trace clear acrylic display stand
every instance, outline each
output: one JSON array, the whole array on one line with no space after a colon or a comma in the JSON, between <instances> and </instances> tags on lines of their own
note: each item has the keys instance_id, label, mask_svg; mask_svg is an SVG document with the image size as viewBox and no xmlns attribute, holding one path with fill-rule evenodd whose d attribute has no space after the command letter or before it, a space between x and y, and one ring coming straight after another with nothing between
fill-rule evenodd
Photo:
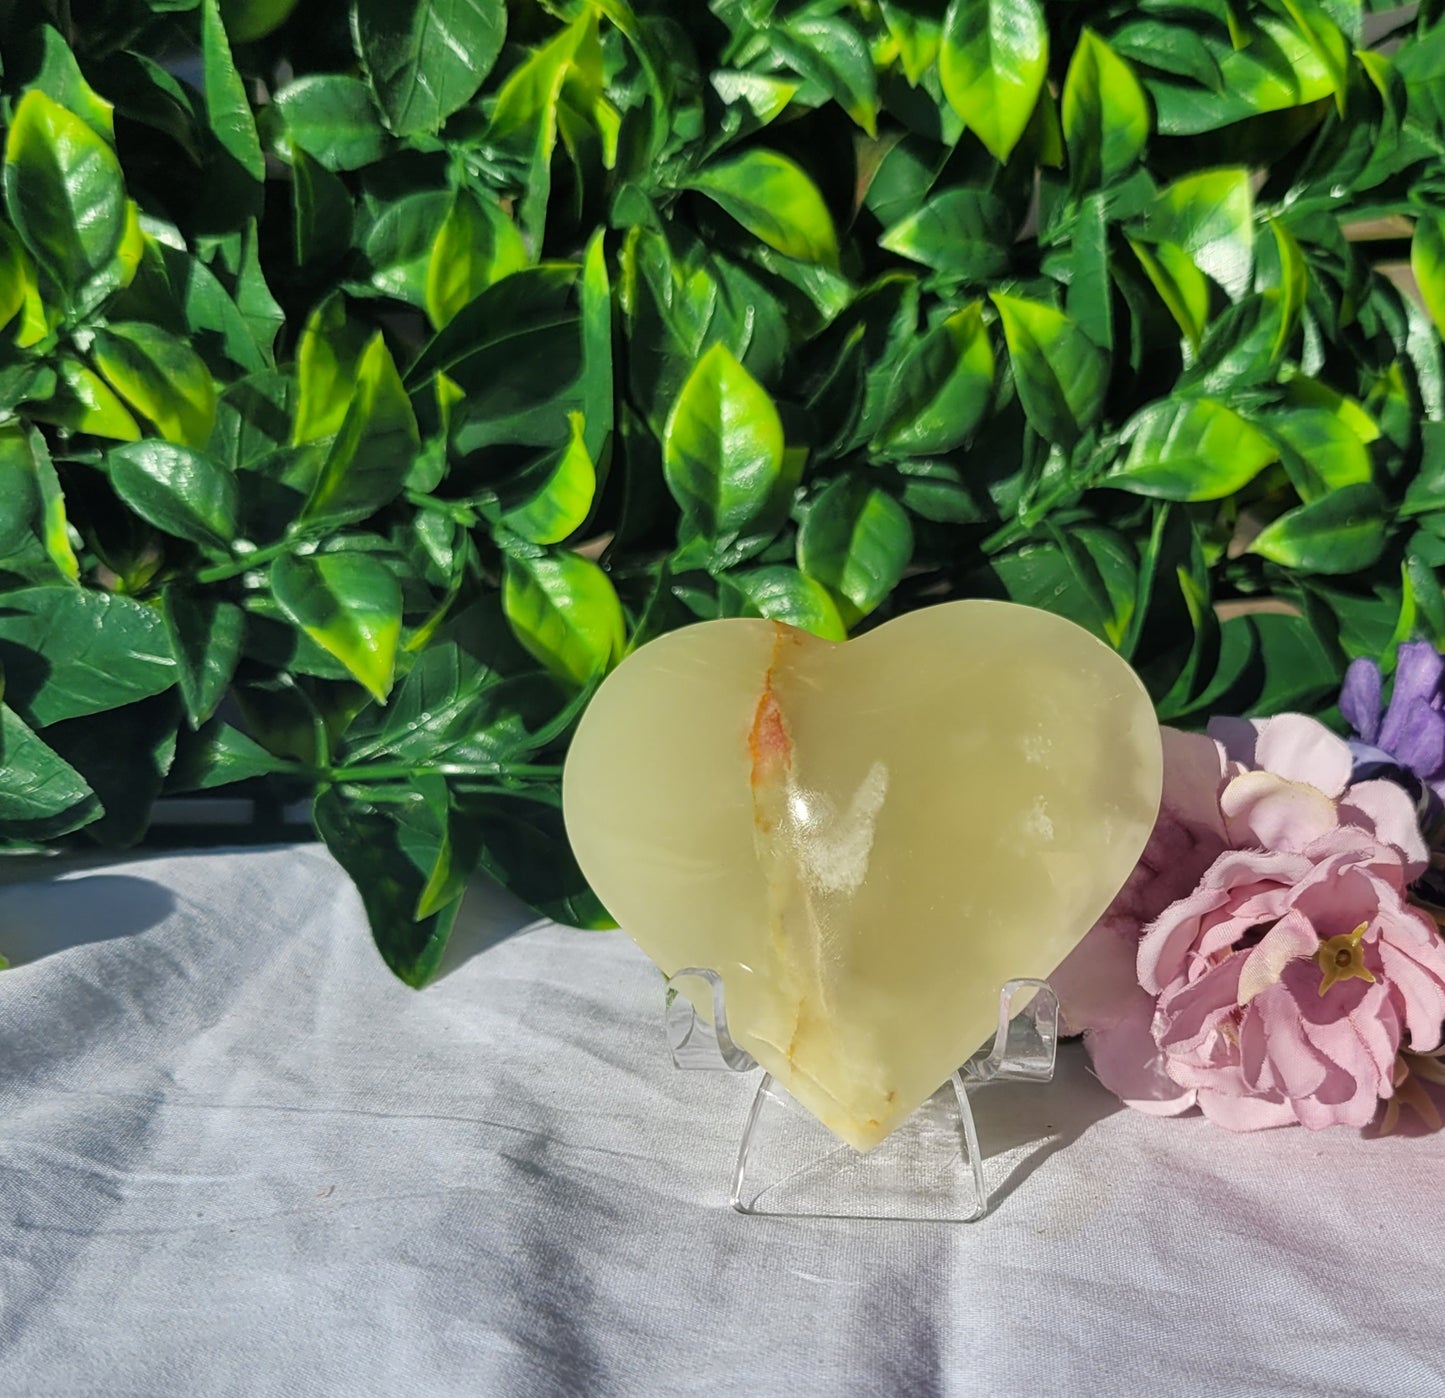
<instances>
[{"instance_id":1,"label":"clear acrylic display stand","mask_svg":"<svg viewBox=\"0 0 1445 1398\"><path fill-rule=\"evenodd\" d=\"M998 1028L990 1047L972 1056L918 1111L871 1152L863 1153L842 1142L803 1108L766 1072L762 1078L748 1116L733 1177L729 1202L740 1212L753 1215L972 1222L988 1213L989 1193L969 1093L998 1082L1045 1083L1053 1078L1057 1043L1058 1000L1046 980L1012 980L1001 988ZM678 1069L748 1071L759 1065L729 1034L722 979L709 968L684 968L669 978L665 1019L673 1062ZM707 983L712 1003L712 1024L699 1016L681 985L691 978Z\"/></svg>"}]
</instances>

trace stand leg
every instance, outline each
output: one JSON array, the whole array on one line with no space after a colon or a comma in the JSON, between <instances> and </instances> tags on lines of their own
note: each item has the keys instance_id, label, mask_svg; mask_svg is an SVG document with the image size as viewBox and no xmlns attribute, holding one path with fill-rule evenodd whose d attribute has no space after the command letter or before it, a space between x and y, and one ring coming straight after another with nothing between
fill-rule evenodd
<instances>
[{"instance_id":1,"label":"stand leg","mask_svg":"<svg viewBox=\"0 0 1445 1398\"><path fill-rule=\"evenodd\" d=\"M1058 998L1044 980L1010 980L1001 991L998 1029L991 1045L969 1060L922 1108L870 1153L860 1153L837 1139L766 1073L761 1080L745 1126L729 1197L733 1207L744 1214L799 1217L830 1217L973 1222L987 1214L990 1197L969 1093L1000 1082L1047 1082L1053 1077L1057 1039ZM670 978L667 1025L674 1062L679 1068L745 1071L757 1064L728 1034L721 978L706 968L689 968ZM677 983L687 977L698 978L710 991L713 1022L707 1025ZM689 988L707 1003L695 981Z\"/></svg>"}]
</instances>

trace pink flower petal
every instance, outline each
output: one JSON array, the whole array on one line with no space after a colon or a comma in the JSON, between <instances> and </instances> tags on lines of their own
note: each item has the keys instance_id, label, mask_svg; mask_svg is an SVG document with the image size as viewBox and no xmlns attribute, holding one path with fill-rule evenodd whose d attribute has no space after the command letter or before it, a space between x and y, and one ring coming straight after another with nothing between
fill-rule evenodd
<instances>
[{"instance_id":1,"label":"pink flower petal","mask_svg":"<svg viewBox=\"0 0 1445 1398\"><path fill-rule=\"evenodd\" d=\"M1191 895L1172 904L1146 930L1138 946L1136 969L1138 984L1156 996L1171 982L1182 978L1190 947L1199 934L1199 924L1201 916L1224 905L1229 897L1226 890L1207 886L1207 880Z\"/></svg>"},{"instance_id":2,"label":"pink flower petal","mask_svg":"<svg viewBox=\"0 0 1445 1398\"><path fill-rule=\"evenodd\" d=\"M1274 926L1245 958L1238 982L1237 1004L1243 1008L1266 989L1278 983L1287 965L1296 958L1313 957L1321 943L1319 937L1309 920L1297 911L1292 910L1276 922Z\"/></svg>"},{"instance_id":3,"label":"pink flower petal","mask_svg":"<svg viewBox=\"0 0 1445 1398\"><path fill-rule=\"evenodd\" d=\"M1235 954L1208 970L1194 981L1170 990L1159 1000L1159 1013L1155 1028L1156 1041L1167 1054L1196 1051L1216 1034L1221 1023L1231 1019L1236 1006L1239 977L1245 958Z\"/></svg>"},{"instance_id":4,"label":"pink flower petal","mask_svg":"<svg viewBox=\"0 0 1445 1398\"><path fill-rule=\"evenodd\" d=\"M1260 731L1254 755L1256 765L1289 781L1311 785L1330 797L1340 797L1348 784L1352 769L1352 759L1347 743L1331 732L1317 720L1300 714L1282 714L1268 720Z\"/></svg>"},{"instance_id":5,"label":"pink flower petal","mask_svg":"<svg viewBox=\"0 0 1445 1398\"><path fill-rule=\"evenodd\" d=\"M1133 1006L1129 1013L1107 1028L1087 1031L1084 1040L1096 1074L1105 1087L1132 1108L1155 1115L1178 1115L1194 1105L1194 1094L1179 1087L1164 1071L1164 1061L1150 1032L1153 1010L1152 1004Z\"/></svg>"},{"instance_id":6,"label":"pink flower petal","mask_svg":"<svg viewBox=\"0 0 1445 1398\"><path fill-rule=\"evenodd\" d=\"M1405 790L1394 782L1377 780L1358 783L1347 790L1339 808L1340 822L1361 827L1375 834L1379 841L1399 851L1404 861L1405 881L1411 882L1424 872L1429 860L1428 850L1420 832L1418 817L1413 803Z\"/></svg>"},{"instance_id":7,"label":"pink flower petal","mask_svg":"<svg viewBox=\"0 0 1445 1398\"><path fill-rule=\"evenodd\" d=\"M1287 1096L1297 1098L1311 1095L1324 1083L1333 1065L1316 1048L1304 1032L1298 1003L1283 986L1277 986L1255 998L1245 1016L1259 1016L1261 1027L1269 1043L1269 1055L1276 1080Z\"/></svg>"},{"instance_id":8,"label":"pink flower petal","mask_svg":"<svg viewBox=\"0 0 1445 1398\"><path fill-rule=\"evenodd\" d=\"M1138 923L1105 915L1070 953L1048 979L1060 1003L1061 1031L1067 1034L1108 1027L1128 1013L1136 1000L1153 1009L1153 998L1138 985L1135 970L1138 946Z\"/></svg>"},{"instance_id":9,"label":"pink flower petal","mask_svg":"<svg viewBox=\"0 0 1445 1398\"><path fill-rule=\"evenodd\" d=\"M1248 771L1257 768L1256 753L1260 731L1264 725L1265 720L1252 720L1228 716L1219 716L1209 720L1206 731L1209 737L1219 743L1225 754L1227 760L1237 763Z\"/></svg>"},{"instance_id":10,"label":"pink flower petal","mask_svg":"<svg viewBox=\"0 0 1445 1398\"><path fill-rule=\"evenodd\" d=\"M1445 967L1439 964L1441 957L1437 949L1434 965L1425 964L1390 941L1382 939L1377 948L1382 971L1392 988L1410 1039L1410 1047L1419 1052L1431 1052L1440 1046L1442 1039L1442 1024L1445 1020Z\"/></svg>"},{"instance_id":11,"label":"pink flower petal","mask_svg":"<svg viewBox=\"0 0 1445 1398\"><path fill-rule=\"evenodd\" d=\"M1214 835L1222 847L1225 842L1224 824L1219 809L1219 795L1225 779L1225 761L1222 747L1211 738L1195 733L1187 733L1165 726L1160 729L1163 748L1163 787L1162 810L1178 821Z\"/></svg>"},{"instance_id":12,"label":"pink flower petal","mask_svg":"<svg viewBox=\"0 0 1445 1398\"><path fill-rule=\"evenodd\" d=\"M1268 772L1248 772L1229 782L1220 800L1230 841L1234 846L1301 852L1314 840L1334 829L1338 823L1334 802L1314 786L1290 781Z\"/></svg>"},{"instance_id":13,"label":"pink flower petal","mask_svg":"<svg viewBox=\"0 0 1445 1398\"><path fill-rule=\"evenodd\" d=\"M1249 1095L1234 1095L1209 1089L1199 1089L1198 1104L1206 1117L1215 1124L1233 1132L1247 1132L1296 1124L1297 1119L1293 1108L1288 1101L1277 1098Z\"/></svg>"}]
</instances>

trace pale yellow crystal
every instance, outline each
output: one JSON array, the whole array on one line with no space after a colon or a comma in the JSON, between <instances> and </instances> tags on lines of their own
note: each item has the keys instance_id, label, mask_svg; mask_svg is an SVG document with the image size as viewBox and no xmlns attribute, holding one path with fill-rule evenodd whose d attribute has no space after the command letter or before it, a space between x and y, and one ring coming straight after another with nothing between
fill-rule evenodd
<instances>
[{"instance_id":1,"label":"pale yellow crystal","mask_svg":"<svg viewBox=\"0 0 1445 1398\"><path fill-rule=\"evenodd\" d=\"M840 645L774 622L740 619L699 624L654 640L624 661L593 698L571 747L564 778L565 823L580 865L605 905L663 971L710 966L722 975L732 1037L846 1143L867 1150L908 1117L992 1033L1001 983L1013 977L1046 977L1096 920L1133 868L1156 818L1161 782L1160 739L1150 700L1128 665L1088 632L1047 612L995 601L957 601L914 612Z\"/></svg>"}]
</instances>

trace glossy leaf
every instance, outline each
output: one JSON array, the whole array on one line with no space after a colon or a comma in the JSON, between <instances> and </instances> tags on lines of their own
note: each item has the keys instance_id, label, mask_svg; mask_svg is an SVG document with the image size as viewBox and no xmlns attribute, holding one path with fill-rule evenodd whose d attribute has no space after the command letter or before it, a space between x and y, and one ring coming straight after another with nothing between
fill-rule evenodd
<instances>
[{"instance_id":1,"label":"glossy leaf","mask_svg":"<svg viewBox=\"0 0 1445 1398\"><path fill-rule=\"evenodd\" d=\"M379 160L387 149L388 136L380 121L364 81L336 74L310 74L294 79L275 94L275 106L283 118L288 135L330 171L353 170Z\"/></svg>"},{"instance_id":2,"label":"glossy leaf","mask_svg":"<svg viewBox=\"0 0 1445 1398\"><path fill-rule=\"evenodd\" d=\"M1150 133L1151 121L1147 97L1128 63L1117 55L1102 38L1086 27L1081 33L1065 79L1062 101L1062 125L1069 158L1070 179L1078 190L1112 180L1130 168L1143 149Z\"/></svg>"},{"instance_id":3,"label":"glossy leaf","mask_svg":"<svg viewBox=\"0 0 1445 1398\"><path fill-rule=\"evenodd\" d=\"M201 448L209 438L216 416L216 390L207 368L187 343L157 325L145 322L113 322L96 334L93 354L97 369L129 406L147 418L166 441Z\"/></svg>"},{"instance_id":4,"label":"glossy leaf","mask_svg":"<svg viewBox=\"0 0 1445 1398\"><path fill-rule=\"evenodd\" d=\"M1421 296L1436 328L1445 336L1445 215L1430 212L1421 214L1417 217L1411 244L1411 269L1419 287Z\"/></svg>"},{"instance_id":5,"label":"glossy leaf","mask_svg":"<svg viewBox=\"0 0 1445 1398\"><path fill-rule=\"evenodd\" d=\"M912 555L913 535L906 511L893 497L858 474L836 478L810 506L797 537L797 563L805 574L826 586L837 601L846 626L852 625L875 609L897 585Z\"/></svg>"},{"instance_id":6,"label":"glossy leaf","mask_svg":"<svg viewBox=\"0 0 1445 1398\"><path fill-rule=\"evenodd\" d=\"M399 135L437 131L445 120L469 101L500 53L507 23L504 0L356 0L351 12L355 46L389 127Z\"/></svg>"},{"instance_id":7,"label":"glossy leaf","mask_svg":"<svg viewBox=\"0 0 1445 1398\"><path fill-rule=\"evenodd\" d=\"M1268 437L1223 403L1207 398L1162 401L1145 407L1124 429L1130 446L1127 455L1107 481L1139 494L1179 501L1221 499L1242 488L1277 457L1278 452Z\"/></svg>"},{"instance_id":8,"label":"glossy leaf","mask_svg":"<svg viewBox=\"0 0 1445 1398\"><path fill-rule=\"evenodd\" d=\"M1095 422L1102 408L1108 379L1109 359L1067 315L1048 304L996 293L990 296L1002 320L1018 395L1030 422L1044 438L1068 449Z\"/></svg>"},{"instance_id":9,"label":"glossy leaf","mask_svg":"<svg viewBox=\"0 0 1445 1398\"><path fill-rule=\"evenodd\" d=\"M1386 543L1385 503L1377 487L1371 484L1354 484L1335 490L1319 499L1290 510L1267 526L1250 544L1250 552L1290 568L1312 573L1341 574L1365 570L1380 558Z\"/></svg>"},{"instance_id":10,"label":"glossy leaf","mask_svg":"<svg viewBox=\"0 0 1445 1398\"><path fill-rule=\"evenodd\" d=\"M437 832L432 828L418 841L403 822L426 818L406 807L368 802L363 789L331 786L320 790L313 805L313 819L331 854L355 881L383 959L397 977L415 988L426 984L437 972L460 906L460 897L420 920L413 916L436 856Z\"/></svg>"},{"instance_id":11,"label":"glossy leaf","mask_svg":"<svg viewBox=\"0 0 1445 1398\"><path fill-rule=\"evenodd\" d=\"M1239 299L1249 288L1253 277L1254 207L1249 172L1242 168L1209 171L1179 179L1162 191L1148 212L1145 225L1152 240L1178 244L1205 274L1217 282L1232 298Z\"/></svg>"},{"instance_id":12,"label":"glossy leaf","mask_svg":"<svg viewBox=\"0 0 1445 1398\"><path fill-rule=\"evenodd\" d=\"M890 394L885 427L877 442L893 454L924 455L945 452L965 441L983 419L991 405L995 368L994 353L980 303L971 303L947 318L925 337L898 367Z\"/></svg>"},{"instance_id":13,"label":"glossy leaf","mask_svg":"<svg viewBox=\"0 0 1445 1398\"><path fill-rule=\"evenodd\" d=\"M75 432L81 432L118 441L134 441L142 435L135 419L118 397L100 377L79 361L64 356L57 359L55 366L59 381L56 396L45 405L44 418Z\"/></svg>"},{"instance_id":14,"label":"glossy leaf","mask_svg":"<svg viewBox=\"0 0 1445 1398\"><path fill-rule=\"evenodd\" d=\"M1130 247L1170 314L1192 346L1198 350L1208 321L1210 296L1208 281L1190 256L1180 245L1165 241L1151 245L1130 239Z\"/></svg>"},{"instance_id":15,"label":"glossy leaf","mask_svg":"<svg viewBox=\"0 0 1445 1398\"><path fill-rule=\"evenodd\" d=\"M579 529L590 513L597 489L597 471L586 446L584 422L581 413L570 414L571 436L534 494L523 504L502 514L501 522L511 532L535 544L557 544Z\"/></svg>"},{"instance_id":16,"label":"glossy leaf","mask_svg":"<svg viewBox=\"0 0 1445 1398\"><path fill-rule=\"evenodd\" d=\"M757 147L735 158L705 168L692 178L689 186L707 195L741 224L770 247L789 256L834 268L838 260L837 240L832 218L816 186L796 162L774 151Z\"/></svg>"},{"instance_id":17,"label":"glossy leaf","mask_svg":"<svg viewBox=\"0 0 1445 1398\"><path fill-rule=\"evenodd\" d=\"M60 578L73 581L79 577L78 563L70 541L64 496L42 434L33 428L26 430L15 426L0 430L0 559L12 558L21 553L32 538L38 541Z\"/></svg>"},{"instance_id":18,"label":"glossy leaf","mask_svg":"<svg viewBox=\"0 0 1445 1398\"><path fill-rule=\"evenodd\" d=\"M489 285L528 265L529 258L520 233L505 212L493 202L480 200L467 191L459 191L438 231L430 252L425 287L425 304L434 328L440 329Z\"/></svg>"},{"instance_id":19,"label":"glossy leaf","mask_svg":"<svg viewBox=\"0 0 1445 1398\"><path fill-rule=\"evenodd\" d=\"M1011 215L1006 203L990 190L959 188L941 192L887 230L879 240L879 246L949 275L976 282L1000 275L1008 269L1012 236Z\"/></svg>"},{"instance_id":20,"label":"glossy leaf","mask_svg":"<svg viewBox=\"0 0 1445 1398\"><path fill-rule=\"evenodd\" d=\"M402 488L421 442L415 412L380 333L375 336L360 358L350 401L339 429L298 520L307 527L333 526L367 517L394 498Z\"/></svg>"},{"instance_id":21,"label":"glossy leaf","mask_svg":"<svg viewBox=\"0 0 1445 1398\"><path fill-rule=\"evenodd\" d=\"M1006 161L1025 131L1042 88L1048 65L1048 30L1037 0L951 0L945 17L938 69L943 91L951 107L997 160Z\"/></svg>"},{"instance_id":22,"label":"glossy leaf","mask_svg":"<svg viewBox=\"0 0 1445 1398\"><path fill-rule=\"evenodd\" d=\"M348 320L344 298L334 294L317 305L305 321L297 346L297 400L291 440L297 444L334 436L344 421L353 396L359 362L368 342L362 329Z\"/></svg>"},{"instance_id":23,"label":"glossy leaf","mask_svg":"<svg viewBox=\"0 0 1445 1398\"><path fill-rule=\"evenodd\" d=\"M68 300L81 305L86 284L114 260L125 226L125 187L119 164L108 143L79 118L33 87L16 104L7 134L3 178L6 208L17 232L36 261L51 273Z\"/></svg>"},{"instance_id":24,"label":"glossy leaf","mask_svg":"<svg viewBox=\"0 0 1445 1398\"><path fill-rule=\"evenodd\" d=\"M197 729L210 718L226 693L240 659L245 631L245 615L240 607L214 593L173 583L162 591L162 616L177 666L178 683L191 727Z\"/></svg>"},{"instance_id":25,"label":"glossy leaf","mask_svg":"<svg viewBox=\"0 0 1445 1398\"><path fill-rule=\"evenodd\" d=\"M0 704L0 832L35 839L51 839L86 825L100 815L101 807L90 787L80 773L42 741L7 704Z\"/></svg>"},{"instance_id":26,"label":"glossy leaf","mask_svg":"<svg viewBox=\"0 0 1445 1398\"><path fill-rule=\"evenodd\" d=\"M724 546L734 540L764 511L783 471L783 427L772 399L723 344L716 344L705 353L687 379L669 415L663 437L663 468L667 486L688 520L704 538Z\"/></svg>"},{"instance_id":27,"label":"glossy leaf","mask_svg":"<svg viewBox=\"0 0 1445 1398\"><path fill-rule=\"evenodd\" d=\"M363 553L348 552L281 557L272 566L270 576L275 599L287 616L320 647L338 660L378 701L384 701L393 682L401 625L402 596L400 586L393 572L380 561Z\"/></svg>"},{"instance_id":28,"label":"glossy leaf","mask_svg":"<svg viewBox=\"0 0 1445 1398\"><path fill-rule=\"evenodd\" d=\"M237 537L238 494L234 475L200 452L175 444L152 439L114 448L105 459L112 487L137 514L166 533L223 550Z\"/></svg>"},{"instance_id":29,"label":"glossy leaf","mask_svg":"<svg viewBox=\"0 0 1445 1398\"><path fill-rule=\"evenodd\" d=\"M827 640L842 641L847 638L847 628L834 597L824 585L797 568L785 565L769 565L729 574L729 582L744 598L749 613L797 627Z\"/></svg>"},{"instance_id":30,"label":"glossy leaf","mask_svg":"<svg viewBox=\"0 0 1445 1398\"><path fill-rule=\"evenodd\" d=\"M27 723L42 728L62 720L100 713L163 691L176 683L176 669L158 611L128 597L69 586L28 587L0 595L0 662L5 678L5 699Z\"/></svg>"},{"instance_id":31,"label":"glossy leaf","mask_svg":"<svg viewBox=\"0 0 1445 1398\"><path fill-rule=\"evenodd\" d=\"M561 681L579 688L612 666L621 657L625 643L625 623L618 596L607 574L590 560L564 549L539 556L508 555L505 564L502 599L506 617L516 638L531 655Z\"/></svg>"},{"instance_id":32,"label":"glossy leaf","mask_svg":"<svg viewBox=\"0 0 1445 1398\"><path fill-rule=\"evenodd\" d=\"M264 177L264 161L254 120L243 82L234 63L218 0L201 0L201 47L203 86L207 117L212 131L221 147L251 179L260 182Z\"/></svg>"}]
</instances>

